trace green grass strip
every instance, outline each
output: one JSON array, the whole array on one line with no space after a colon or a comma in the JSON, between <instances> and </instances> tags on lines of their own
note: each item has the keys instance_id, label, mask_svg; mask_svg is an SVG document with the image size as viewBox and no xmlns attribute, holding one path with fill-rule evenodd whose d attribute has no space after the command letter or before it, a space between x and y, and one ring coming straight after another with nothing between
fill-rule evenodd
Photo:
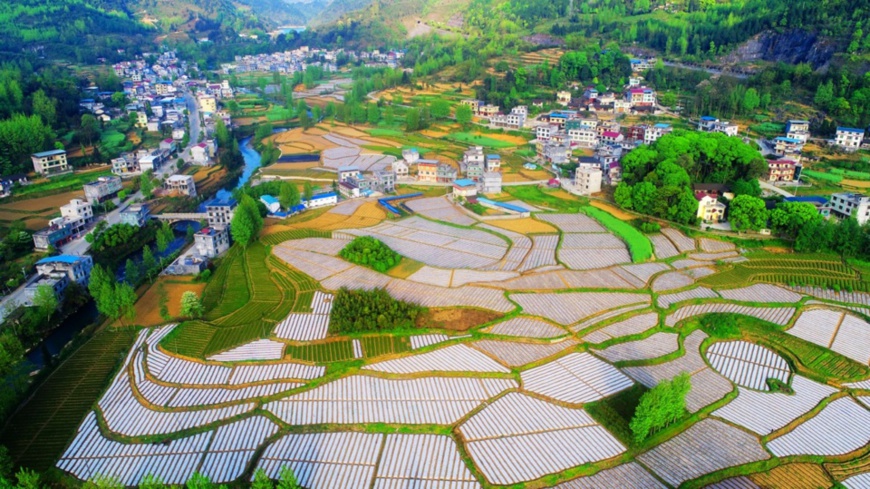
<instances>
[{"instance_id":1,"label":"green grass strip","mask_svg":"<svg viewBox=\"0 0 870 489\"><path fill-rule=\"evenodd\" d=\"M585 214L601 223L607 229L622 239L628 246L633 262L638 263L648 261L652 256L652 246L648 238L641 232L633 226L628 223L617 218L603 210L590 206L585 206L580 208L580 212Z\"/></svg>"}]
</instances>

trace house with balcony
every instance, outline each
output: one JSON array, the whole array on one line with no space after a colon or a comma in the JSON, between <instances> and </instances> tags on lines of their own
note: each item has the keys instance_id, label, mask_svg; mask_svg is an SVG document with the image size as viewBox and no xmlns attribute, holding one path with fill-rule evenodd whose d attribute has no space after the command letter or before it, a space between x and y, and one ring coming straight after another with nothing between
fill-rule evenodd
<instances>
[{"instance_id":1,"label":"house with balcony","mask_svg":"<svg viewBox=\"0 0 870 489\"><path fill-rule=\"evenodd\" d=\"M71 172L72 170L67 160L67 154L65 150L51 150L32 154L31 158L35 172L40 175L45 176L51 176Z\"/></svg>"}]
</instances>

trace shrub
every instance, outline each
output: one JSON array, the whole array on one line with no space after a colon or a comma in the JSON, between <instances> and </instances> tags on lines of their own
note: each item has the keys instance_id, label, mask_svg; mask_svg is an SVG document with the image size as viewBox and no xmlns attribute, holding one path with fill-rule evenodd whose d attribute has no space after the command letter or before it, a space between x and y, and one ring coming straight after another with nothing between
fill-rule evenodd
<instances>
[{"instance_id":1,"label":"shrub","mask_svg":"<svg viewBox=\"0 0 870 489\"><path fill-rule=\"evenodd\" d=\"M794 391L791 386L777 378L767 378L766 381L768 387L771 392L781 393L786 394L793 395Z\"/></svg>"},{"instance_id":2,"label":"shrub","mask_svg":"<svg viewBox=\"0 0 870 489\"><path fill-rule=\"evenodd\" d=\"M368 267L382 273L387 271L397 265L401 260L402 256L377 239L367 236L362 236L356 238L347 245L340 251L340 256L349 262Z\"/></svg>"},{"instance_id":3,"label":"shrub","mask_svg":"<svg viewBox=\"0 0 870 489\"><path fill-rule=\"evenodd\" d=\"M392 298L386 290L379 288L372 290L350 290L344 287L339 290L334 300L330 318L330 328L335 332L346 333L413 328L419 315L426 311L424 307Z\"/></svg>"},{"instance_id":4,"label":"shrub","mask_svg":"<svg viewBox=\"0 0 870 489\"><path fill-rule=\"evenodd\" d=\"M732 314L709 314L701 317L701 324L703 329L709 334L714 337L721 338L735 338L740 337L740 329L738 325L738 321L736 315Z\"/></svg>"}]
</instances>

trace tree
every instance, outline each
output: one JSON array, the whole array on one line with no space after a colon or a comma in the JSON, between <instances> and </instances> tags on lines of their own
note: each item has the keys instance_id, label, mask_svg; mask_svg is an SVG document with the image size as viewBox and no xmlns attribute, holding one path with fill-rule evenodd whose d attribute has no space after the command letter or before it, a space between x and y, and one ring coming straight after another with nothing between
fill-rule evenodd
<instances>
[{"instance_id":1,"label":"tree","mask_svg":"<svg viewBox=\"0 0 870 489\"><path fill-rule=\"evenodd\" d=\"M221 118L217 118L215 124L215 137L220 148L225 148L229 147L230 143L230 134L224 122Z\"/></svg>"},{"instance_id":2,"label":"tree","mask_svg":"<svg viewBox=\"0 0 870 489\"><path fill-rule=\"evenodd\" d=\"M748 180L738 180L732 185L732 189L735 195L749 195L755 197L759 197L761 194L761 188L758 179L750 179Z\"/></svg>"},{"instance_id":3,"label":"tree","mask_svg":"<svg viewBox=\"0 0 870 489\"><path fill-rule=\"evenodd\" d=\"M288 209L299 205L301 198L297 187L293 184L283 181L279 193L279 202L283 208Z\"/></svg>"},{"instance_id":4,"label":"tree","mask_svg":"<svg viewBox=\"0 0 870 489\"><path fill-rule=\"evenodd\" d=\"M299 487L296 477L291 467L285 465L281 467L279 475L279 481L277 485L277 489L298 489Z\"/></svg>"},{"instance_id":5,"label":"tree","mask_svg":"<svg viewBox=\"0 0 870 489\"><path fill-rule=\"evenodd\" d=\"M635 442L639 444L646 440L651 434L671 424L679 419L686 413L685 400L686 396L691 389L689 373L684 372L669 380L664 380L642 395L629 426L633 434Z\"/></svg>"},{"instance_id":6,"label":"tree","mask_svg":"<svg viewBox=\"0 0 870 489\"><path fill-rule=\"evenodd\" d=\"M164 321L169 321L171 318L168 307L168 294L166 290L165 286L163 282L159 282L157 291L158 295L159 313L161 317Z\"/></svg>"},{"instance_id":7,"label":"tree","mask_svg":"<svg viewBox=\"0 0 870 489\"><path fill-rule=\"evenodd\" d=\"M170 225L167 221L163 221L160 228L157 233L156 239L157 243L157 248L158 252L163 253L167 249L169 245L174 239L174 233Z\"/></svg>"},{"instance_id":8,"label":"tree","mask_svg":"<svg viewBox=\"0 0 870 489\"><path fill-rule=\"evenodd\" d=\"M151 199L154 186L152 179L153 175L150 170L142 174L141 174L139 178L140 190L146 199Z\"/></svg>"},{"instance_id":9,"label":"tree","mask_svg":"<svg viewBox=\"0 0 870 489\"><path fill-rule=\"evenodd\" d=\"M42 89L40 89L33 93L32 104L33 113L42 118L46 125L53 126L56 122L56 100L48 97Z\"/></svg>"},{"instance_id":10,"label":"tree","mask_svg":"<svg viewBox=\"0 0 870 489\"><path fill-rule=\"evenodd\" d=\"M252 197L246 194L243 194L234 214L231 224L231 232L233 240L246 247L257 238L263 224L263 219L256 203Z\"/></svg>"},{"instance_id":11,"label":"tree","mask_svg":"<svg viewBox=\"0 0 870 489\"><path fill-rule=\"evenodd\" d=\"M94 142L99 136L99 124L96 118L90 114L85 114L81 116L80 131L79 133L82 140L87 142L89 146L93 146Z\"/></svg>"},{"instance_id":12,"label":"tree","mask_svg":"<svg viewBox=\"0 0 870 489\"><path fill-rule=\"evenodd\" d=\"M455 113L456 121L465 128L471 123L472 117L472 112L471 107L467 105L461 104L456 107Z\"/></svg>"},{"instance_id":13,"label":"tree","mask_svg":"<svg viewBox=\"0 0 870 489\"><path fill-rule=\"evenodd\" d=\"M146 474L139 483L138 488L141 489L164 489L167 487L160 477L156 476L152 474Z\"/></svg>"},{"instance_id":14,"label":"tree","mask_svg":"<svg viewBox=\"0 0 870 489\"><path fill-rule=\"evenodd\" d=\"M136 262L128 258L126 261L124 269L125 273L126 282L135 287L142 279L142 273L141 266Z\"/></svg>"},{"instance_id":15,"label":"tree","mask_svg":"<svg viewBox=\"0 0 870 489\"><path fill-rule=\"evenodd\" d=\"M59 302L54 290L50 285L39 285L33 297L33 305L45 319L47 321L57 309L59 305Z\"/></svg>"},{"instance_id":16,"label":"tree","mask_svg":"<svg viewBox=\"0 0 870 489\"><path fill-rule=\"evenodd\" d=\"M145 276L151 277L157 269L159 265L157 261L154 256L150 246L146 246L143 248L142 269Z\"/></svg>"},{"instance_id":17,"label":"tree","mask_svg":"<svg viewBox=\"0 0 870 489\"><path fill-rule=\"evenodd\" d=\"M409 109L406 114L406 130L411 133L420 129L420 125L421 117L419 109Z\"/></svg>"},{"instance_id":18,"label":"tree","mask_svg":"<svg viewBox=\"0 0 870 489\"><path fill-rule=\"evenodd\" d=\"M313 196L313 190L312 186L310 182L306 181L304 184L303 191L303 200L307 202L311 200Z\"/></svg>"},{"instance_id":19,"label":"tree","mask_svg":"<svg viewBox=\"0 0 870 489\"><path fill-rule=\"evenodd\" d=\"M126 283L120 283L115 286L114 295L114 300L116 304L115 316L109 316L118 319L126 319L128 323L134 321L136 317L136 313L135 304L138 298L132 286Z\"/></svg>"},{"instance_id":20,"label":"tree","mask_svg":"<svg viewBox=\"0 0 870 489\"><path fill-rule=\"evenodd\" d=\"M204 308L200 299L195 292L190 291L186 291L182 294L181 301L180 315L191 318L200 318L204 312Z\"/></svg>"},{"instance_id":21,"label":"tree","mask_svg":"<svg viewBox=\"0 0 870 489\"><path fill-rule=\"evenodd\" d=\"M185 484L186 489L214 489L214 485L210 479L206 476L201 474L198 472L194 472L190 477Z\"/></svg>"},{"instance_id":22,"label":"tree","mask_svg":"<svg viewBox=\"0 0 870 489\"><path fill-rule=\"evenodd\" d=\"M368 124L373 125L377 125L380 120L381 116L380 109L377 104L371 103L367 103L367 120Z\"/></svg>"},{"instance_id":23,"label":"tree","mask_svg":"<svg viewBox=\"0 0 870 489\"><path fill-rule=\"evenodd\" d=\"M749 88L745 93L742 103L744 111L747 113L754 111L758 107L760 103L760 98L758 93L755 88Z\"/></svg>"},{"instance_id":24,"label":"tree","mask_svg":"<svg viewBox=\"0 0 870 489\"><path fill-rule=\"evenodd\" d=\"M631 210L633 209L632 194L632 187L624 182L620 182L614 191L614 199L617 205L624 209Z\"/></svg>"},{"instance_id":25,"label":"tree","mask_svg":"<svg viewBox=\"0 0 870 489\"><path fill-rule=\"evenodd\" d=\"M639 183L632 188L631 199L632 204L635 211L646 214L652 213L653 205L655 203L657 192L656 187L653 183L646 181Z\"/></svg>"},{"instance_id":26,"label":"tree","mask_svg":"<svg viewBox=\"0 0 870 489\"><path fill-rule=\"evenodd\" d=\"M816 220L822 219L816 208L812 204L804 202L783 202L770 212L770 219L772 228L777 232L793 238L797 236L801 229Z\"/></svg>"},{"instance_id":27,"label":"tree","mask_svg":"<svg viewBox=\"0 0 870 489\"><path fill-rule=\"evenodd\" d=\"M767 222L768 214L763 200L759 198L748 195L739 195L732 200L729 207L729 220L733 228L739 231L743 231L750 230L757 231L765 227Z\"/></svg>"},{"instance_id":28,"label":"tree","mask_svg":"<svg viewBox=\"0 0 870 489\"><path fill-rule=\"evenodd\" d=\"M265 471L261 467L255 471L253 480L251 485L251 489L274 489L274 485L271 479L266 475Z\"/></svg>"},{"instance_id":29,"label":"tree","mask_svg":"<svg viewBox=\"0 0 870 489\"><path fill-rule=\"evenodd\" d=\"M439 98L434 100L430 104L430 112L432 116L436 119L443 119L448 117L450 113L450 107L448 102L443 99Z\"/></svg>"}]
</instances>

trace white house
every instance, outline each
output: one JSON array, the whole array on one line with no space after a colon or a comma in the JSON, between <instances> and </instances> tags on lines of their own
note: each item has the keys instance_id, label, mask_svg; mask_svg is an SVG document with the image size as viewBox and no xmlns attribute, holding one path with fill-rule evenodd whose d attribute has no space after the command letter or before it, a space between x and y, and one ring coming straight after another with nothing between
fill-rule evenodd
<instances>
[{"instance_id":1,"label":"white house","mask_svg":"<svg viewBox=\"0 0 870 489\"><path fill-rule=\"evenodd\" d=\"M270 195L264 195L260 197L260 201L265 205L271 215L281 211L281 207L280 203L278 199Z\"/></svg>"},{"instance_id":2,"label":"white house","mask_svg":"<svg viewBox=\"0 0 870 489\"><path fill-rule=\"evenodd\" d=\"M863 142L864 135L864 131L861 129L845 127L838 127L836 131L835 144L848 151L858 150Z\"/></svg>"},{"instance_id":3,"label":"white house","mask_svg":"<svg viewBox=\"0 0 870 489\"><path fill-rule=\"evenodd\" d=\"M395 174L397 178L404 178L409 176L409 167L407 163L403 160L397 160L392 163L392 167Z\"/></svg>"},{"instance_id":4,"label":"white house","mask_svg":"<svg viewBox=\"0 0 870 489\"><path fill-rule=\"evenodd\" d=\"M578 167L575 172L573 184L576 189L583 195L590 195L601 191L601 186L603 173L600 167L590 167Z\"/></svg>"},{"instance_id":5,"label":"white house","mask_svg":"<svg viewBox=\"0 0 870 489\"><path fill-rule=\"evenodd\" d=\"M308 209L321 207L331 205L337 204L338 200L338 195L332 191L327 193L317 194L312 196L310 200L303 201L303 205Z\"/></svg>"},{"instance_id":6,"label":"white house","mask_svg":"<svg viewBox=\"0 0 870 489\"><path fill-rule=\"evenodd\" d=\"M857 221L859 225L863 225L870 220L870 197L862 194L846 193L837 193L831 195L830 204L831 210L837 217L844 218L854 217Z\"/></svg>"}]
</instances>

